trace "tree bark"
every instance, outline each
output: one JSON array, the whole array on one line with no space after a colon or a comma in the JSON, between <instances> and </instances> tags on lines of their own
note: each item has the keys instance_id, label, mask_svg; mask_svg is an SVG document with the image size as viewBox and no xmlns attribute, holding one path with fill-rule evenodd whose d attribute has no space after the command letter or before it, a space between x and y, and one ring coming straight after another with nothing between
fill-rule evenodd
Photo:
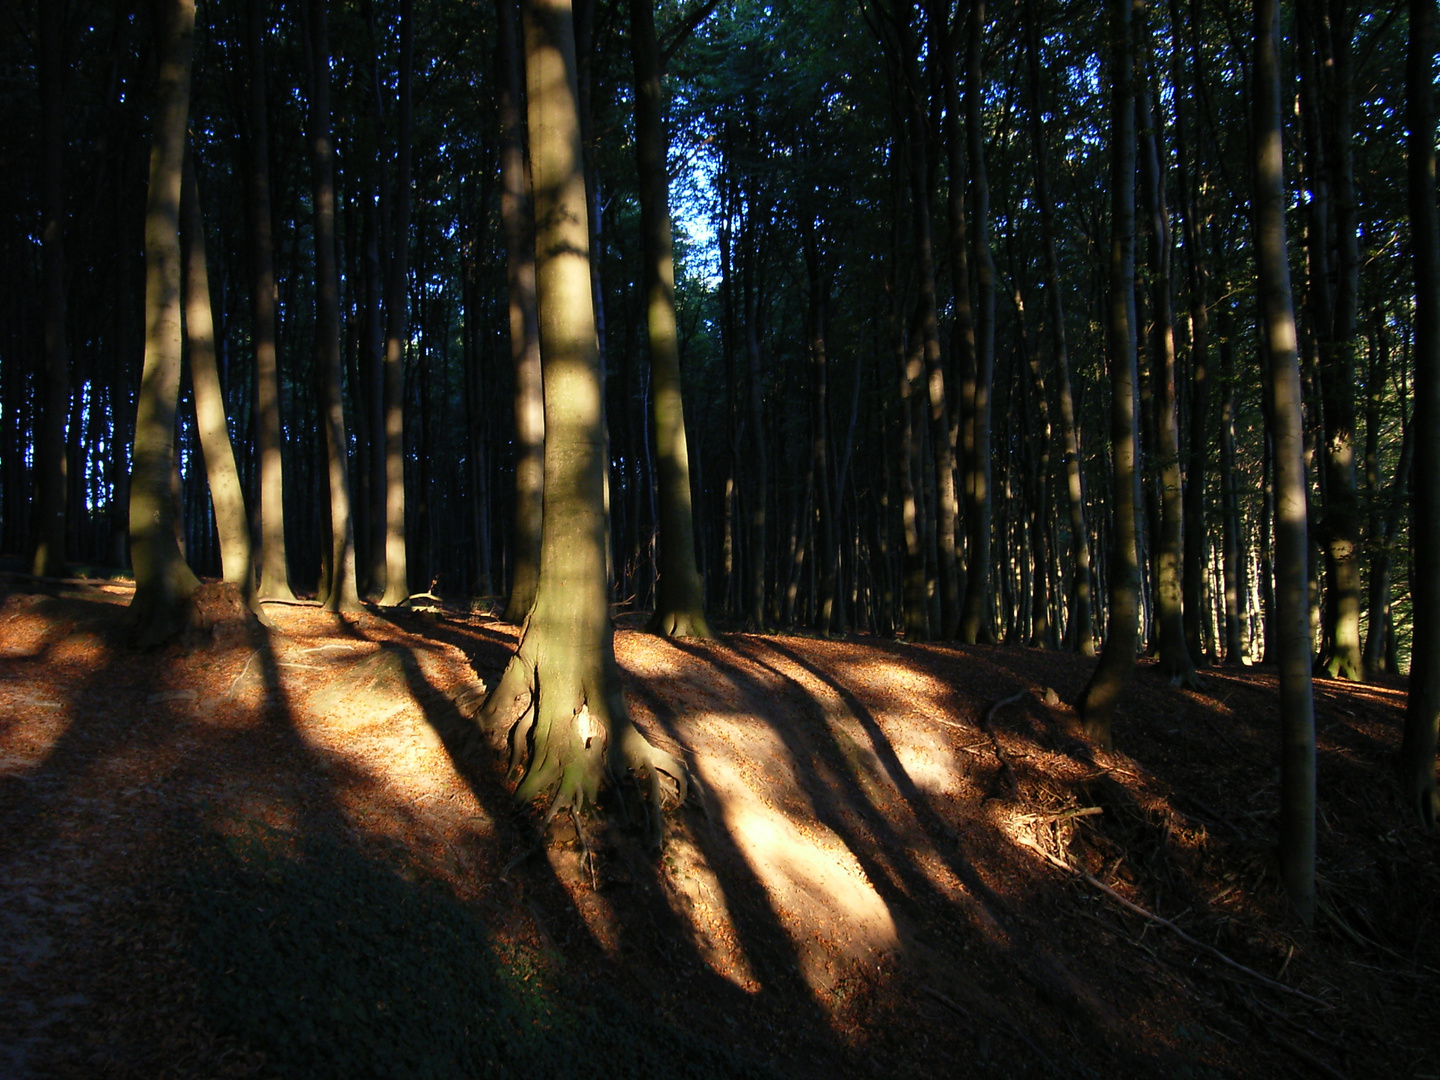
<instances>
[{"instance_id":1,"label":"tree bark","mask_svg":"<svg viewBox=\"0 0 1440 1080\"><path fill-rule=\"evenodd\" d=\"M1163 189L1162 144L1159 134L1160 117L1152 107L1147 78L1136 95L1137 125L1142 130L1141 173L1150 250L1151 342L1148 352L1159 486L1160 529L1155 539L1155 579L1153 585L1157 613L1159 670L1174 685L1198 689L1195 662L1186 642L1183 603L1183 497L1177 412L1172 287L1173 250L1168 211ZM1145 54L1149 54L1147 26L1142 32L1146 35Z\"/></svg>"},{"instance_id":2,"label":"tree bark","mask_svg":"<svg viewBox=\"0 0 1440 1080\"><path fill-rule=\"evenodd\" d=\"M696 562L689 457L685 427L676 321L671 219L668 206L668 141L664 121L665 102L651 0L630 0L631 42L635 82L635 140L641 212L641 236L652 387L651 399L657 458L659 571L654 612L648 628L667 637L711 637L704 613L704 587Z\"/></svg>"},{"instance_id":3,"label":"tree bark","mask_svg":"<svg viewBox=\"0 0 1440 1080\"><path fill-rule=\"evenodd\" d=\"M308 0L311 85L308 122L311 166L316 282L315 360L318 402L326 452L329 493L329 577L323 605L331 612L359 610L347 458L347 446L341 389L339 282L336 251L334 158L330 111L330 60L326 6L329 0Z\"/></svg>"},{"instance_id":4,"label":"tree bark","mask_svg":"<svg viewBox=\"0 0 1440 1080\"><path fill-rule=\"evenodd\" d=\"M155 6L158 35L159 70L145 222L145 345L141 387L137 403L129 508L129 526L135 590L128 612L140 647L161 643L185 628L191 613L191 597L198 584L179 547L171 489L175 423L180 380L182 340L181 263L179 221L195 19L194 0L159 0Z\"/></svg>"},{"instance_id":5,"label":"tree bark","mask_svg":"<svg viewBox=\"0 0 1440 1080\"><path fill-rule=\"evenodd\" d=\"M1136 413L1138 371L1135 313L1134 262L1135 170L1133 6L1138 7L1144 0L1111 0L1111 234L1107 304L1106 337L1111 386L1112 548L1108 569L1110 599L1107 631L1099 662L1079 701L1079 711L1088 736L1106 747L1113 743L1112 726L1117 703L1134 670L1140 611L1140 579L1137 526L1139 476Z\"/></svg>"},{"instance_id":6,"label":"tree bark","mask_svg":"<svg viewBox=\"0 0 1440 1080\"><path fill-rule=\"evenodd\" d=\"M32 525L31 572L39 576L63 577L66 566L68 477L66 426L71 404L70 371L67 334L67 291L65 249L66 193L64 178L64 154L66 139L64 93L68 70L65 58L64 19L67 5L60 0L39 5L39 68L41 111L42 292L43 376L44 396L35 454L35 510Z\"/></svg>"},{"instance_id":7,"label":"tree bark","mask_svg":"<svg viewBox=\"0 0 1440 1080\"><path fill-rule=\"evenodd\" d=\"M1085 515L1077 429L1074 410L1053 205L1046 162L1047 151L1040 108L1040 87L1039 30L1033 9L1033 0L1027 0L1025 7L1030 126L1035 185L1044 253L1044 274L1046 305L1058 381L1059 417L1066 472L1065 481L1073 562L1070 593L1070 617L1067 635L1083 656L1095 655L1093 603L1088 528Z\"/></svg>"},{"instance_id":8,"label":"tree bark","mask_svg":"<svg viewBox=\"0 0 1440 1080\"><path fill-rule=\"evenodd\" d=\"M283 601L295 600L289 581L284 512L284 478L277 342L277 290L275 274L270 192L266 82L264 0L248 0L247 25L249 63L249 173L247 178L253 320L252 332L256 370L255 403L260 500L258 529L259 541L258 597Z\"/></svg>"},{"instance_id":9,"label":"tree bark","mask_svg":"<svg viewBox=\"0 0 1440 1080\"><path fill-rule=\"evenodd\" d=\"M181 233L185 271L184 275L185 335L188 349L198 431L213 505L220 548L223 580L238 585L247 601L254 606L254 578L250 535L244 499L227 424L223 392L217 366L212 307L200 197L191 153L184 162L181 201Z\"/></svg>"},{"instance_id":10,"label":"tree bark","mask_svg":"<svg viewBox=\"0 0 1440 1080\"><path fill-rule=\"evenodd\" d=\"M606 776L619 780L632 772L648 780L653 838L657 841L662 772L675 782L681 802L687 791L687 772L675 758L650 746L630 721L624 705L609 618L604 491L605 446L600 399L602 391L590 276L589 232L578 113L574 28L569 0L523 0L525 67L534 197L538 313L546 412L543 542L537 595L518 648L481 713L490 723L509 723L513 765L529 757L516 797L523 799L552 794L549 813L593 803Z\"/></svg>"},{"instance_id":11,"label":"tree bark","mask_svg":"<svg viewBox=\"0 0 1440 1080\"><path fill-rule=\"evenodd\" d=\"M385 589L379 603L383 606L398 606L409 602L409 587L406 542L404 384L405 347L409 336L409 320L407 316L412 143L413 0L402 0L400 11L400 54L398 84L397 182L394 191L394 215L386 294L386 333L383 386L385 485Z\"/></svg>"},{"instance_id":12,"label":"tree bark","mask_svg":"<svg viewBox=\"0 0 1440 1080\"><path fill-rule=\"evenodd\" d=\"M967 458L965 465L965 512L967 536L965 600L959 635L963 643L992 642L995 635L988 616L992 570L991 526L992 522L991 399L993 393L995 301L994 264L990 249L989 187L985 160L981 66L986 0L973 0L970 14L965 82L965 104L970 187L969 220L972 235L974 276L975 376L973 387L964 388L971 403L967 415L970 428L964 439Z\"/></svg>"},{"instance_id":13,"label":"tree bark","mask_svg":"<svg viewBox=\"0 0 1440 1080\"><path fill-rule=\"evenodd\" d=\"M1255 15L1252 111L1255 185L1253 204L1258 296L1267 364L1275 475L1275 649L1279 668L1281 721L1280 864L1283 885L1300 919L1308 926L1314 914L1315 818L1315 739L1307 583L1308 540L1301 388L1286 239L1276 0L1256 0Z\"/></svg>"},{"instance_id":14,"label":"tree bark","mask_svg":"<svg viewBox=\"0 0 1440 1080\"><path fill-rule=\"evenodd\" d=\"M517 0L497 0L501 182L501 227L505 239L511 361L515 372L515 516L512 538L511 585L504 618L511 623L522 623L533 604L538 580L543 502L544 408L535 290L535 256L524 99L524 65Z\"/></svg>"},{"instance_id":15,"label":"tree bark","mask_svg":"<svg viewBox=\"0 0 1440 1080\"><path fill-rule=\"evenodd\" d=\"M1409 203L1415 281L1414 366L1414 455L1411 512L1413 633L1407 710L1400 756L1402 780L1413 812L1433 831L1440 809L1435 772L1437 733L1440 729L1440 483L1440 295L1440 222L1437 218L1435 119L1433 87L1436 40L1436 0L1411 0L1409 7L1411 27L1407 66L1407 100Z\"/></svg>"}]
</instances>

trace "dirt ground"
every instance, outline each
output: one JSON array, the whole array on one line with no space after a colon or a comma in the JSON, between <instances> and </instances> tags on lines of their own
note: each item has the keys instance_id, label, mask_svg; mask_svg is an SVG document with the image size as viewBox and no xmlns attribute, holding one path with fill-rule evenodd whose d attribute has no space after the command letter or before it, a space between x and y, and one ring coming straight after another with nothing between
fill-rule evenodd
<instances>
[{"instance_id":1,"label":"dirt ground","mask_svg":"<svg viewBox=\"0 0 1440 1080\"><path fill-rule=\"evenodd\" d=\"M1404 681L1358 686L1318 679L1320 916L1311 931L1291 919L1273 873L1278 748L1275 674L1263 667L1206 670L1202 692L1170 689L1142 663L1117 719L1115 754L1081 740L1070 708L1094 661L1036 650L731 633L711 642L663 641L622 615L615 640L631 712L646 735L690 764L704 797L668 814L658 855L626 821L623 785L604 814L554 820L513 803L499 746L467 718L513 647L517 631L477 609L335 618L310 605L266 605L273 633L222 620L161 651L135 652L124 639L124 584L14 580L0 608L0 1077L177 1077L318 1075L355 1055L348 1075L509 1075L534 1032L564 1051L570 1075L647 1076L652 1032L669 1032L660 1060L715 1054L709 1073L783 1076L1440 1077L1439 842L1405 820L1390 769L1404 711ZM505 997L506 1035L467 1020ZM458 1038L454 1058L431 1051Z\"/></svg>"}]
</instances>

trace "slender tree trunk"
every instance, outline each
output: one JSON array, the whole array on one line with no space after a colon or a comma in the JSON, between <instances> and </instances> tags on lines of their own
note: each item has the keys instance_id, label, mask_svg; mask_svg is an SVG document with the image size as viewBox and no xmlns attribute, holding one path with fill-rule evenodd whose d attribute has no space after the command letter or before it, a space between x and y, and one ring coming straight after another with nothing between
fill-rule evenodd
<instances>
[{"instance_id":1,"label":"slender tree trunk","mask_svg":"<svg viewBox=\"0 0 1440 1080\"><path fill-rule=\"evenodd\" d=\"M1222 311L1220 351L1222 391L1220 423L1220 475L1222 523L1222 559L1224 622L1224 657L1227 664L1242 664L1246 658L1247 622L1247 571L1235 467L1235 382L1232 340Z\"/></svg>"},{"instance_id":2,"label":"slender tree trunk","mask_svg":"<svg viewBox=\"0 0 1440 1080\"><path fill-rule=\"evenodd\" d=\"M397 182L394 191L394 216L386 295L386 334L383 383L385 484L385 589L379 603L383 606L398 606L408 602L409 592L406 539L404 388L405 347L409 337L409 320L407 316L412 143L413 0L402 0L400 8L400 54L398 86Z\"/></svg>"},{"instance_id":3,"label":"slender tree trunk","mask_svg":"<svg viewBox=\"0 0 1440 1080\"><path fill-rule=\"evenodd\" d=\"M1106 747L1112 743L1112 723L1117 703L1134 670L1140 611L1140 579L1137 527L1139 473L1136 422L1136 398L1138 378L1135 314L1134 260L1135 172L1133 6L1138 7L1144 0L1111 0L1111 235L1107 305L1107 351L1111 379L1112 547L1108 568L1109 612L1106 637L1099 662L1079 701L1079 710L1088 735Z\"/></svg>"},{"instance_id":4,"label":"slender tree trunk","mask_svg":"<svg viewBox=\"0 0 1440 1080\"><path fill-rule=\"evenodd\" d=\"M208 478L220 546L223 580L238 585L248 601L252 600L254 588L251 542L243 493L228 430L223 393L217 367L212 302L207 265L203 218L192 153L184 162L181 204L181 235L184 259L185 335L188 347L198 433Z\"/></svg>"},{"instance_id":5,"label":"slender tree trunk","mask_svg":"<svg viewBox=\"0 0 1440 1080\"><path fill-rule=\"evenodd\" d=\"M635 80L635 139L641 210L641 234L652 381L652 405L658 468L658 513L659 571L655 607L649 628L662 635L678 637L711 637L704 615L704 590L696 559L689 459L684 418L676 318L671 221L668 206L668 140L664 122L664 96L651 0L630 0L631 42Z\"/></svg>"},{"instance_id":6,"label":"slender tree trunk","mask_svg":"<svg viewBox=\"0 0 1440 1080\"><path fill-rule=\"evenodd\" d=\"M159 70L146 209L145 242L146 261L144 366L137 406L129 508L129 530L136 589L128 611L141 647L159 644L184 628L191 612L191 596L199 583L185 561L177 540L175 510L171 492L175 423L180 381L182 340L181 261L179 221L195 19L194 0L161 0L155 4L158 35Z\"/></svg>"},{"instance_id":7,"label":"slender tree trunk","mask_svg":"<svg viewBox=\"0 0 1440 1080\"><path fill-rule=\"evenodd\" d=\"M673 779L684 801L688 774L675 758L650 746L630 722L624 706L609 617L604 494L605 446L600 399L602 389L590 277L589 232L580 140L573 20L568 0L523 0L528 115L533 176L538 310L546 412L543 543L537 594L518 649L483 708L486 720L511 724L512 763L529 762L516 796L523 799L552 794L549 813L594 802L605 777L621 780L632 772L648 780L651 806L658 814L662 773Z\"/></svg>"},{"instance_id":8,"label":"slender tree trunk","mask_svg":"<svg viewBox=\"0 0 1440 1080\"><path fill-rule=\"evenodd\" d=\"M310 145L316 279L315 364L321 423L325 439L329 500L329 574L324 606L332 612L358 610L355 557L347 461L347 443L342 401L339 308L339 280L336 254L334 156L330 115L330 58L326 7L329 0L308 0L311 83L308 140Z\"/></svg>"},{"instance_id":9,"label":"slender tree trunk","mask_svg":"<svg viewBox=\"0 0 1440 1080\"><path fill-rule=\"evenodd\" d=\"M975 321L975 380L973 389L967 388L971 401L968 417L973 426L965 442L967 454L965 488L967 543L967 579L964 611L960 626L960 639L967 643L995 640L988 614L992 568L991 532L992 528L991 397L993 392L995 303L994 268L989 239L989 187L985 160L981 66L986 0L973 0L970 17L965 84L965 101L970 187L969 219L973 246Z\"/></svg>"},{"instance_id":10,"label":"slender tree trunk","mask_svg":"<svg viewBox=\"0 0 1440 1080\"><path fill-rule=\"evenodd\" d=\"M816 598L815 627L823 636L835 631L837 623L837 566L838 556L829 476L827 427L828 415L828 364L826 332L830 285L828 268L824 264L813 222L808 220L802 224L804 254L809 288L807 315L811 377L811 472L814 477L817 508L814 554L819 568L819 590Z\"/></svg>"},{"instance_id":11,"label":"slender tree trunk","mask_svg":"<svg viewBox=\"0 0 1440 1080\"><path fill-rule=\"evenodd\" d=\"M1440 222L1437 218L1435 118L1433 87L1436 40L1436 0L1411 0L1407 84L1409 205L1416 294L1414 332L1414 478L1411 506L1412 561L1410 587L1413 609L1413 632L1408 703L1400 757L1401 776L1413 811L1433 831L1440 810L1435 771L1437 732L1440 728L1440 483L1440 295Z\"/></svg>"},{"instance_id":12,"label":"slender tree trunk","mask_svg":"<svg viewBox=\"0 0 1440 1080\"><path fill-rule=\"evenodd\" d=\"M32 526L31 573L57 578L65 573L68 489L66 424L71 405L70 370L67 335L67 292L65 250L66 190L64 177L65 123L64 91L68 70L65 58L64 21L67 5L60 0L39 5L41 129L42 270L43 404L35 454L35 510Z\"/></svg>"},{"instance_id":13,"label":"slender tree trunk","mask_svg":"<svg viewBox=\"0 0 1440 1080\"><path fill-rule=\"evenodd\" d=\"M1039 210L1044 256L1044 275L1047 312L1058 382L1059 416L1066 474L1066 490L1073 564L1069 595L1070 613L1068 636L1082 655L1094 656L1094 619L1088 529L1085 515L1077 429L1071 380L1053 206L1046 163L1047 152L1040 107L1039 29L1033 12L1033 0L1027 0L1025 9L1030 123L1036 198Z\"/></svg>"},{"instance_id":14,"label":"slender tree trunk","mask_svg":"<svg viewBox=\"0 0 1440 1080\"><path fill-rule=\"evenodd\" d=\"M249 144L248 205L251 255L251 279L256 380L255 385L256 433L260 480L258 596L281 601L295 600L289 580L284 513L284 478L277 342L277 295L271 213L264 43L266 31L265 0L248 0L247 15L249 66Z\"/></svg>"},{"instance_id":15,"label":"slender tree trunk","mask_svg":"<svg viewBox=\"0 0 1440 1080\"><path fill-rule=\"evenodd\" d=\"M1276 648L1280 680L1281 720L1280 862L1283 886L1303 923L1310 924L1314 914L1315 818L1315 740L1307 584L1308 535L1303 450L1302 401L1284 216L1285 199L1277 44L1277 0L1257 0L1255 11L1253 141L1255 160L1253 208L1258 280L1257 288L1268 367L1275 472L1276 514L1275 534Z\"/></svg>"},{"instance_id":16,"label":"slender tree trunk","mask_svg":"<svg viewBox=\"0 0 1440 1080\"><path fill-rule=\"evenodd\" d=\"M1154 592L1158 617L1159 671L1175 685L1198 688L1194 659L1187 645L1183 609L1183 554L1182 485L1178 426L1172 293L1173 252L1167 207L1163 189L1162 150L1158 115L1153 108L1147 84L1136 95L1137 123L1142 129L1141 174L1150 247L1152 330L1149 354L1151 387L1159 481L1160 527L1154 541L1156 548Z\"/></svg>"}]
</instances>

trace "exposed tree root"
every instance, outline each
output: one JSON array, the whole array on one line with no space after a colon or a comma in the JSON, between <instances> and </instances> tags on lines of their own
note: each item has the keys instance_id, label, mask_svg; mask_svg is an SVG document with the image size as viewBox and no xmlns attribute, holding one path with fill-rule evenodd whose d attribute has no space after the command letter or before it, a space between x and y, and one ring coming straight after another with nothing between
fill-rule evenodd
<instances>
[{"instance_id":1,"label":"exposed tree root","mask_svg":"<svg viewBox=\"0 0 1440 1080\"><path fill-rule=\"evenodd\" d=\"M710 639L714 637L703 614L698 611L677 609L673 610L658 609L647 623L647 631L664 637Z\"/></svg>"},{"instance_id":2,"label":"exposed tree root","mask_svg":"<svg viewBox=\"0 0 1440 1080\"><path fill-rule=\"evenodd\" d=\"M658 848L661 837L661 814L668 801L681 806L695 789L688 768L675 756L652 745L629 719L619 692L618 674L612 663L562 649L557 657L527 633L477 717L482 726L507 737L512 775L520 778L514 795L521 801L549 798L546 823L563 811L576 812L598 804L601 791L607 785L615 791L627 816L642 812L649 843ZM641 796L633 809L623 796L625 780L632 779Z\"/></svg>"}]
</instances>

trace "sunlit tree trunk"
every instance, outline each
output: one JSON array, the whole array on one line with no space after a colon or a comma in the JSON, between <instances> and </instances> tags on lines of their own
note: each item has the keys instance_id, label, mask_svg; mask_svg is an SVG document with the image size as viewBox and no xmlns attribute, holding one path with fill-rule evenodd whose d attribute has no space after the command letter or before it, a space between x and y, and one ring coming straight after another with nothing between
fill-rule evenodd
<instances>
[{"instance_id":1,"label":"sunlit tree trunk","mask_svg":"<svg viewBox=\"0 0 1440 1080\"><path fill-rule=\"evenodd\" d=\"M1134 264L1135 172L1133 7L1140 7L1144 0L1111 0L1111 232L1107 297L1106 340L1111 383L1112 547L1108 568L1109 608L1107 631L1099 662L1079 701L1079 711L1088 735L1105 746L1112 743L1112 722L1118 701L1134 670L1140 611L1140 581L1137 528L1139 474L1136 417L1138 370L1135 312Z\"/></svg>"},{"instance_id":2,"label":"sunlit tree trunk","mask_svg":"<svg viewBox=\"0 0 1440 1080\"><path fill-rule=\"evenodd\" d=\"M1314 913L1315 819L1315 740L1307 579L1308 533L1303 451L1302 400L1286 238L1276 0L1257 0L1255 14L1252 116L1255 159L1253 209L1257 267L1257 290L1267 362L1275 474L1275 650L1279 668L1281 725L1280 862L1282 883L1300 919L1308 925Z\"/></svg>"},{"instance_id":3,"label":"sunlit tree trunk","mask_svg":"<svg viewBox=\"0 0 1440 1080\"><path fill-rule=\"evenodd\" d=\"M540 576L535 600L518 649L486 703L482 716L491 723L509 723L513 764L529 761L516 795L522 799L551 794L550 813L594 802L606 776L621 780L632 772L648 781L652 809L659 811L662 773L674 779L684 799L687 772L673 757L651 747L629 720L623 701L609 617L604 494L605 445L600 398L602 392L590 277L589 233L580 141L573 20L568 0L523 0L525 64L534 202L539 330L545 392L545 493Z\"/></svg>"},{"instance_id":4,"label":"sunlit tree trunk","mask_svg":"<svg viewBox=\"0 0 1440 1080\"><path fill-rule=\"evenodd\" d=\"M245 504L227 424L223 392L217 367L215 340L203 221L192 153L184 162L181 204L181 232L185 270L184 275L185 335L188 349L198 431L215 514L224 580L238 585L249 600L254 590L251 542Z\"/></svg>"},{"instance_id":5,"label":"sunlit tree trunk","mask_svg":"<svg viewBox=\"0 0 1440 1080\"><path fill-rule=\"evenodd\" d=\"M1440 481L1440 321L1440 222L1437 218L1435 119L1433 88L1436 41L1436 0L1411 0L1407 82L1409 204L1416 294L1413 356L1415 376L1413 425L1415 436L1411 513L1413 633L1408 703L1400 757L1402 776L1412 810L1433 830L1440 810L1435 773L1435 753L1440 720Z\"/></svg>"},{"instance_id":6,"label":"sunlit tree trunk","mask_svg":"<svg viewBox=\"0 0 1440 1080\"><path fill-rule=\"evenodd\" d=\"M675 306L675 291L667 165L668 141L664 123L664 96L651 0L630 0L631 44L635 77L635 140L640 197L643 274L652 380L651 399L658 466L657 480L659 568L654 614L649 625L653 631L673 637L711 637L704 615L703 583L696 562L689 458L684 419Z\"/></svg>"},{"instance_id":7,"label":"sunlit tree trunk","mask_svg":"<svg viewBox=\"0 0 1440 1080\"><path fill-rule=\"evenodd\" d=\"M255 403L260 502L259 509L259 580L256 593L263 598L284 601L295 599L289 581L284 514L282 444L277 339L277 297L271 215L264 41L266 29L264 0L249 0L247 7L249 149L247 175L253 321L252 333L256 370Z\"/></svg>"},{"instance_id":8,"label":"sunlit tree trunk","mask_svg":"<svg viewBox=\"0 0 1440 1080\"><path fill-rule=\"evenodd\" d=\"M145 223L145 349L140 392L138 396L129 506L129 530L136 589L128 612L141 647L160 643L184 628L191 611L191 596L199 584L179 549L171 490L175 423L181 368L182 336L181 263L179 221L194 32L195 8L193 0L162 0L156 4L159 63Z\"/></svg>"},{"instance_id":9,"label":"sunlit tree trunk","mask_svg":"<svg viewBox=\"0 0 1440 1080\"><path fill-rule=\"evenodd\" d=\"M310 146L316 280L315 364L321 423L326 451L329 494L329 574L323 602L331 612L359 609L347 460L348 451L341 392L339 281L336 252L334 158L330 113L330 60L326 6L329 0L308 0L311 83L308 139Z\"/></svg>"},{"instance_id":10,"label":"sunlit tree trunk","mask_svg":"<svg viewBox=\"0 0 1440 1080\"><path fill-rule=\"evenodd\" d=\"M402 0L400 12L400 55L398 87L397 181L395 187L392 239L386 294L386 334L383 383L385 486L385 590L379 602L384 606L397 606L408 602L409 594L406 535L404 396L404 367L409 324L407 311L410 217L413 42L413 0Z\"/></svg>"},{"instance_id":11,"label":"sunlit tree trunk","mask_svg":"<svg viewBox=\"0 0 1440 1080\"><path fill-rule=\"evenodd\" d=\"M41 104L42 298L44 396L35 455L35 509L32 524L31 572L40 576L62 577L66 563L67 481L66 423L71 404L70 373L67 333L67 296L65 250L65 200L64 155L65 142L64 89L68 70L65 59L64 20L66 5L60 0L39 4L39 68Z\"/></svg>"}]
</instances>

